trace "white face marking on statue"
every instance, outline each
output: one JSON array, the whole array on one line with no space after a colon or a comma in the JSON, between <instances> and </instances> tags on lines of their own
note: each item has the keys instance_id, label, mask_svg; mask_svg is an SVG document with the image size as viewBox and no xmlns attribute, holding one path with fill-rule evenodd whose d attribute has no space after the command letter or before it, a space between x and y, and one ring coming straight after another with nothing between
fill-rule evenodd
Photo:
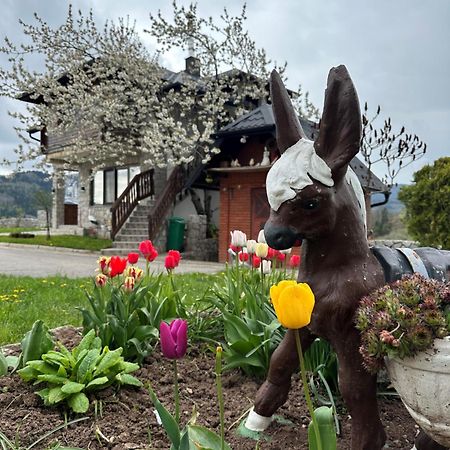
<instances>
[{"instance_id":1,"label":"white face marking on statue","mask_svg":"<svg viewBox=\"0 0 450 450\"><path fill-rule=\"evenodd\" d=\"M266 189L269 203L272 209L277 211L282 204L286 201L292 199L297 195L298 191L313 183L312 178L329 187L334 186L334 181L332 178L331 170L324 160L319 157L315 151L313 142L305 139L302 139L285 151L272 167L268 173L266 181ZM346 175L346 181L352 188L355 193L360 211L361 218L365 227L366 221L366 212L364 194L358 178L352 169L349 166Z\"/></svg>"},{"instance_id":2,"label":"white face marking on statue","mask_svg":"<svg viewBox=\"0 0 450 450\"><path fill-rule=\"evenodd\" d=\"M300 139L297 143L287 149L275 163L268 173L266 181L266 188L269 204L274 211L277 211L281 205L286 201L292 199L296 196L298 191L313 183L311 177L329 187L333 186L334 182L332 178L331 170L323 159L318 156L315 151L313 142L305 139Z\"/></svg>"}]
</instances>

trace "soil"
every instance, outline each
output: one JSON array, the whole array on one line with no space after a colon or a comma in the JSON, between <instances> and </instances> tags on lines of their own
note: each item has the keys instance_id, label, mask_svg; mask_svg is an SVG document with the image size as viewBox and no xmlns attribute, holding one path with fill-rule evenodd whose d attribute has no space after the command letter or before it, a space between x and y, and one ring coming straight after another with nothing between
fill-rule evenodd
<instances>
[{"instance_id":1,"label":"soil","mask_svg":"<svg viewBox=\"0 0 450 450\"><path fill-rule=\"evenodd\" d=\"M88 419L61 429L33 448L46 449L54 444L78 447L85 449L137 450L150 449L169 449L170 445L163 428L157 424L153 406L145 388L123 388L118 391L111 388L96 394L97 412L92 402L87 415ZM63 409L44 407L33 386L25 383L16 374L0 378L0 430L13 441L17 439L21 446L28 446L49 431L64 423L65 418ZM198 412L197 423L219 432L218 406L216 397L214 367L214 357L211 352L192 350L187 356L178 362L181 399L182 423L186 423L192 414L193 408ZM247 377L236 370L223 374L225 409L226 440L233 450L255 450L256 441L238 435L236 430L246 412L251 406L260 382ZM298 376L293 378L293 385L288 402L278 412L292 424L272 423L265 433L269 440L260 442L260 450L307 449L307 425L309 421ZM389 448L407 450L412 448L417 427L398 397L380 397L379 401L382 420L387 430ZM161 402L173 412L173 373L171 361L166 360L156 351L135 374L145 384L150 382ZM345 412L344 406L339 406L341 433L338 442L338 450L350 450L351 417ZM79 331L69 327L62 327L55 332L57 338L70 348L80 340ZM19 350L13 347L12 352Z\"/></svg>"}]
</instances>

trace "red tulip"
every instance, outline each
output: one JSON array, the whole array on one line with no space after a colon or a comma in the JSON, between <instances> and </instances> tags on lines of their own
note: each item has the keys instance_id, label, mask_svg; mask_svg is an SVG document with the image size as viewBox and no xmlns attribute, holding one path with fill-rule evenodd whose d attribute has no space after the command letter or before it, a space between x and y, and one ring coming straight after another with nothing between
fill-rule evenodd
<instances>
[{"instance_id":1,"label":"red tulip","mask_svg":"<svg viewBox=\"0 0 450 450\"><path fill-rule=\"evenodd\" d=\"M174 269L177 265L176 258L172 255L170 255L168 254L165 259L165 268L169 271Z\"/></svg>"},{"instance_id":2,"label":"red tulip","mask_svg":"<svg viewBox=\"0 0 450 450\"><path fill-rule=\"evenodd\" d=\"M292 255L289 262L290 267L294 268L299 266L300 264L301 259L299 255Z\"/></svg>"},{"instance_id":3,"label":"red tulip","mask_svg":"<svg viewBox=\"0 0 450 450\"><path fill-rule=\"evenodd\" d=\"M139 258L139 253L132 252L128 254L128 262L131 264L136 264L138 262Z\"/></svg>"},{"instance_id":4,"label":"red tulip","mask_svg":"<svg viewBox=\"0 0 450 450\"><path fill-rule=\"evenodd\" d=\"M112 256L110 260L109 267L110 271L109 275L111 278L123 273L126 267L127 263L127 258L121 258L118 256Z\"/></svg>"},{"instance_id":5,"label":"red tulip","mask_svg":"<svg viewBox=\"0 0 450 450\"><path fill-rule=\"evenodd\" d=\"M267 259L273 259L276 257L276 253L278 251L270 247L268 248Z\"/></svg>"},{"instance_id":6,"label":"red tulip","mask_svg":"<svg viewBox=\"0 0 450 450\"><path fill-rule=\"evenodd\" d=\"M177 267L178 266L181 259L181 255L179 251L177 250L169 250L167 255L173 257L175 261L175 267Z\"/></svg>"},{"instance_id":7,"label":"red tulip","mask_svg":"<svg viewBox=\"0 0 450 450\"><path fill-rule=\"evenodd\" d=\"M252 262L252 266L255 268L259 268L261 262L261 258L260 258L255 255L253 255Z\"/></svg>"},{"instance_id":8,"label":"red tulip","mask_svg":"<svg viewBox=\"0 0 450 450\"><path fill-rule=\"evenodd\" d=\"M241 262L245 262L249 260L249 254L245 252L240 252L239 255L239 259Z\"/></svg>"},{"instance_id":9,"label":"red tulip","mask_svg":"<svg viewBox=\"0 0 450 450\"><path fill-rule=\"evenodd\" d=\"M277 260L281 262L285 261L286 257L286 254L282 253L278 251L276 255Z\"/></svg>"},{"instance_id":10,"label":"red tulip","mask_svg":"<svg viewBox=\"0 0 450 450\"><path fill-rule=\"evenodd\" d=\"M176 319L171 322L170 326L165 322L161 322L160 327L160 339L161 349L164 356L170 359L180 359L185 355L187 348L187 321L180 319Z\"/></svg>"},{"instance_id":11,"label":"red tulip","mask_svg":"<svg viewBox=\"0 0 450 450\"><path fill-rule=\"evenodd\" d=\"M139 245L139 250L147 261L151 262L158 256L158 252L157 251L150 240L144 240L146 241L142 241Z\"/></svg>"}]
</instances>

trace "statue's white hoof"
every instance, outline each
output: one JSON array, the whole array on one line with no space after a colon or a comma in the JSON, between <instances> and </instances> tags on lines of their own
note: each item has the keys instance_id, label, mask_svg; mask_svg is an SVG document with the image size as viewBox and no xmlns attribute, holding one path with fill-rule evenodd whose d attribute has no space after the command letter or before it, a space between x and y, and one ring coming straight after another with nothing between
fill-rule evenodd
<instances>
[{"instance_id":1,"label":"statue's white hoof","mask_svg":"<svg viewBox=\"0 0 450 450\"><path fill-rule=\"evenodd\" d=\"M270 424L272 420L272 417L268 417L262 416L255 412L252 407L245 423L246 428L252 431L260 432L265 430Z\"/></svg>"}]
</instances>

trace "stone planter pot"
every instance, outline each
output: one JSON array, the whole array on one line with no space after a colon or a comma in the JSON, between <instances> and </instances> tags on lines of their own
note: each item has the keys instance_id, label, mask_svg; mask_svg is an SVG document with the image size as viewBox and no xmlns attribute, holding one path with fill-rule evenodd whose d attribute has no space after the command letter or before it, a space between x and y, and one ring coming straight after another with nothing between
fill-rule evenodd
<instances>
[{"instance_id":1,"label":"stone planter pot","mask_svg":"<svg viewBox=\"0 0 450 450\"><path fill-rule=\"evenodd\" d=\"M413 357L404 359L386 358L386 366L392 383L409 412L419 426L433 439L440 444L446 447L450 446L450 336L443 339L436 339L432 348Z\"/></svg>"}]
</instances>

